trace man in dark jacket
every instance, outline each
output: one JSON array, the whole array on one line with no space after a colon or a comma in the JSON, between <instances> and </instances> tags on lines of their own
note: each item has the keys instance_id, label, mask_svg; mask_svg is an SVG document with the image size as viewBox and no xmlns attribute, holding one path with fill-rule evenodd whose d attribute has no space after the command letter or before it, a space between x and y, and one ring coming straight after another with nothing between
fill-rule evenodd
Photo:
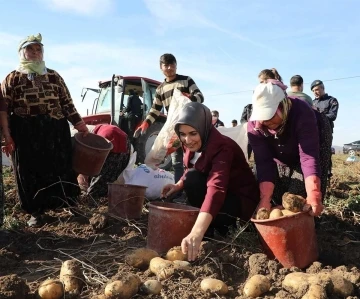
<instances>
[{"instance_id":1,"label":"man in dark jacket","mask_svg":"<svg viewBox=\"0 0 360 299\"><path fill-rule=\"evenodd\" d=\"M321 113L325 114L329 121L333 132L334 124L335 119L336 121L339 105L337 99L325 93L325 88L323 82L320 80L316 80L312 82L311 86L311 90L314 94L315 98L313 101L313 107ZM329 179L332 175L331 170L332 166L331 155L330 158L330 164Z\"/></svg>"},{"instance_id":2,"label":"man in dark jacket","mask_svg":"<svg viewBox=\"0 0 360 299\"><path fill-rule=\"evenodd\" d=\"M142 118L142 103L137 93L132 89L129 90L129 95L127 103L127 106L124 112L128 113L127 114L128 128L128 136L132 141L134 131L137 125L141 122Z\"/></svg>"}]
</instances>

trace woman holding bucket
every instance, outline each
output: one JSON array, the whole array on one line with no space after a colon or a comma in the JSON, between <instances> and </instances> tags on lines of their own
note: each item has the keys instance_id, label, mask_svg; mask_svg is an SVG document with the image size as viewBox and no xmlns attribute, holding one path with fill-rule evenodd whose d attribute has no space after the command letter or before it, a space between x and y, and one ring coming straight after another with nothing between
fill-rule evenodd
<instances>
[{"instance_id":1,"label":"woman holding bucket","mask_svg":"<svg viewBox=\"0 0 360 299\"><path fill-rule=\"evenodd\" d=\"M41 216L45 210L73 204L80 191L76 180L76 176L72 169L72 150L69 121L74 125L75 129L85 134L89 133L87 127L75 108L69 92L63 78L55 71L46 67L43 58L44 51L41 34L29 36L21 41L18 50L20 61L19 66L6 77L0 86L4 99L0 101L0 113L5 145L1 148L7 155L12 154L12 159L18 193L22 208L31 215L28 226L40 226Z\"/></svg>"},{"instance_id":2,"label":"woman holding bucket","mask_svg":"<svg viewBox=\"0 0 360 299\"><path fill-rule=\"evenodd\" d=\"M263 83L257 86L253 94L253 111L248 126L248 132L249 142L253 149L255 159L261 199L259 207L271 208L271 198L275 205L281 205L282 195L287 192L303 196L311 207L310 214L318 216L324 208L322 202L326 188L328 168L330 159L331 127L325 116L312 109L308 104L301 100L287 96L285 91L287 87L276 79L261 78Z\"/></svg>"},{"instance_id":3,"label":"woman holding bucket","mask_svg":"<svg viewBox=\"0 0 360 299\"><path fill-rule=\"evenodd\" d=\"M189 260L194 260L198 253L201 242L206 232L211 232L214 228L222 234L226 234L230 225L235 227L237 217L245 221L250 219L259 201L259 191L254 177L242 151L238 144L230 138L223 135L212 125L212 116L210 110L201 103L192 102L185 105L175 126L175 131L183 145L184 155L184 162L186 170L182 178L175 184L166 185L162 191L162 197L167 197L181 190L185 191L190 204L196 207L200 207L200 212L190 234L184 238L181 245L184 253L188 253Z\"/></svg>"},{"instance_id":4,"label":"woman holding bucket","mask_svg":"<svg viewBox=\"0 0 360 299\"><path fill-rule=\"evenodd\" d=\"M107 124L99 124L94 129L92 133L96 134L105 138L111 142L113 146L113 148L107 157L99 175L95 176L90 179L90 186L87 188L88 177L81 175L78 176L78 181L80 185L86 185L86 193L96 198L107 196L108 192L108 188L107 183L111 183L115 181L126 167L129 161L131 148L130 141L126 133L116 126Z\"/></svg>"}]
</instances>

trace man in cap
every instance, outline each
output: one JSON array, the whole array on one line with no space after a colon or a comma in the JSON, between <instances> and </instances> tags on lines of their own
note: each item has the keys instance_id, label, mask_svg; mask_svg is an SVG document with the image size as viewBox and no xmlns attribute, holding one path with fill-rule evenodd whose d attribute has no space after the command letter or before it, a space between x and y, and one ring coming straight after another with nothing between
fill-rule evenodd
<instances>
[{"instance_id":1,"label":"man in cap","mask_svg":"<svg viewBox=\"0 0 360 299\"><path fill-rule=\"evenodd\" d=\"M291 91L286 94L291 97L295 97L301 99L305 101L311 106L313 106L313 102L311 97L303 92L303 78L299 75L295 75L290 79L290 83Z\"/></svg>"},{"instance_id":2,"label":"man in cap","mask_svg":"<svg viewBox=\"0 0 360 299\"><path fill-rule=\"evenodd\" d=\"M321 113L325 114L329 121L331 125L332 132L333 134L334 122L336 120L339 106L337 99L325 93L325 88L323 82L320 80L316 80L312 82L311 86L311 90L316 98L313 101L313 105L315 109L319 111ZM332 165L331 156L330 157L330 164L329 179L332 175L331 170Z\"/></svg>"}]
</instances>

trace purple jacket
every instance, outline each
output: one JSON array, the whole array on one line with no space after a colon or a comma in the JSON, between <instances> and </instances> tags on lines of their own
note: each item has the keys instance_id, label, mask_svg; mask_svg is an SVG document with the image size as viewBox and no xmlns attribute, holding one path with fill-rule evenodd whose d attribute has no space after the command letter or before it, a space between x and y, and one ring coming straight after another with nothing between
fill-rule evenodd
<instances>
[{"instance_id":1,"label":"purple jacket","mask_svg":"<svg viewBox=\"0 0 360 299\"><path fill-rule=\"evenodd\" d=\"M288 119L283 133L276 137L258 130L254 130L255 122L248 122L248 132L249 142L253 149L257 171L257 175L259 183L267 181L274 183L277 175L277 163L291 167L300 165L305 178L311 175L320 176L319 151L320 153L318 126L315 111L305 102L299 99L294 98L290 98L292 105L288 115Z\"/></svg>"}]
</instances>

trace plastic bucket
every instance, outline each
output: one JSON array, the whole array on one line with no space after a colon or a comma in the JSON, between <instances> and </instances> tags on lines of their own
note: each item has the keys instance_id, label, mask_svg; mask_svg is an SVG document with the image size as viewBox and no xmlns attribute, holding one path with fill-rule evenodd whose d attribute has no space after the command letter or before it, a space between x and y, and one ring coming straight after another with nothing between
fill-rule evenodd
<instances>
[{"instance_id":1,"label":"plastic bucket","mask_svg":"<svg viewBox=\"0 0 360 299\"><path fill-rule=\"evenodd\" d=\"M318 249L315 228L314 217L310 216L308 212L302 212L293 215L285 216L276 219L262 220L251 219L255 225L259 233L262 244L265 252L269 258L275 258L286 268L290 268L294 266L300 268L304 268L318 259Z\"/></svg>"},{"instance_id":2,"label":"plastic bucket","mask_svg":"<svg viewBox=\"0 0 360 299\"><path fill-rule=\"evenodd\" d=\"M189 234L197 218L199 212L199 208L179 204L160 202L151 202L149 205L148 226L147 247L161 254L166 252L171 248L175 246L180 246L182 239Z\"/></svg>"},{"instance_id":3,"label":"plastic bucket","mask_svg":"<svg viewBox=\"0 0 360 299\"><path fill-rule=\"evenodd\" d=\"M109 153L113 147L112 143L103 137L95 134L89 133L85 138L82 133L76 133L74 136L74 146L72 160L72 165L75 172L85 175L90 176L94 176L100 174L102 168Z\"/></svg>"},{"instance_id":4,"label":"plastic bucket","mask_svg":"<svg viewBox=\"0 0 360 299\"><path fill-rule=\"evenodd\" d=\"M123 218L128 219L137 219L141 218L142 209L145 197L145 192L147 187L143 186L126 184L108 183L108 208L109 214Z\"/></svg>"}]
</instances>

